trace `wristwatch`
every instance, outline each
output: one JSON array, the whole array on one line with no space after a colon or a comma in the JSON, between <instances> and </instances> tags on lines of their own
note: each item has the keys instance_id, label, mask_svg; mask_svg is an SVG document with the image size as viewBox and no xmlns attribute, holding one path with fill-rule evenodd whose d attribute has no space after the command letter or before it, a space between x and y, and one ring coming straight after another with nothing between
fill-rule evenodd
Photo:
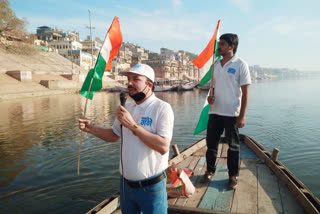
<instances>
[{"instance_id":1,"label":"wristwatch","mask_svg":"<svg viewBox=\"0 0 320 214\"><path fill-rule=\"evenodd\" d=\"M136 135L135 131L139 126L139 124L134 124L133 126L133 130L132 131L134 135Z\"/></svg>"},{"instance_id":2,"label":"wristwatch","mask_svg":"<svg viewBox=\"0 0 320 214\"><path fill-rule=\"evenodd\" d=\"M137 129L139 126L139 124L134 124L133 127L135 129Z\"/></svg>"}]
</instances>

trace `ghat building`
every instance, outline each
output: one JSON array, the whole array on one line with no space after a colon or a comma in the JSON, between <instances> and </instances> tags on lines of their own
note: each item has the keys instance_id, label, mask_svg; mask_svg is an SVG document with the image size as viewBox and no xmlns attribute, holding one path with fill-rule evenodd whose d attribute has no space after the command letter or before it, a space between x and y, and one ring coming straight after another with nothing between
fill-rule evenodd
<instances>
[{"instance_id":1,"label":"ghat building","mask_svg":"<svg viewBox=\"0 0 320 214\"><path fill-rule=\"evenodd\" d=\"M160 49L160 54L145 49L135 44L129 43L123 43L119 51L118 57L114 58L113 64L115 68L115 71L122 71L127 70L131 67L138 63L144 63L150 65L154 69L156 78L158 81L173 80L199 81L199 69L191 63L191 61L186 53L181 51L177 52L169 49L163 48Z\"/></svg>"},{"instance_id":2,"label":"ghat building","mask_svg":"<svg viewBox=\"0 0 320 214\"><path fill-rule=\"evenodd\" d=\"M97 41L91 41L90 37L88 37L84 40L80 42L79 32L70 32L55 28L51 28L47 26L42 26L37 28L36 35L38 40L45 42L49 48L66 58L70 60L71 62L76 64L80 66L86 70L89 70L90 66L94 65L99 51L101 46Z\"/></svg>"},{"instance_id":3,"label":"ghat building","mask_svg":"<svg viewBox=\"0 0 320 214\"><path fill-rule=\"evenodd\" d=\"M194 66L190 61L184 63L180 61L178 61L174 59L152 59L142 63L145 63L149 65L154 69L156 78L159 80L181 80L198 81L199 79L199 69Z\"/></svg>"}]
</instances>

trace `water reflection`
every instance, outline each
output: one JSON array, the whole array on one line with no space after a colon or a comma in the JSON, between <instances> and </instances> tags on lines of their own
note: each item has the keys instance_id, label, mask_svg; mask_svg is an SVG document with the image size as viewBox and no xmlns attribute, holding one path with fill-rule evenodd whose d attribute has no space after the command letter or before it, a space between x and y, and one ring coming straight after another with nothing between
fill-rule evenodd
<instances>
[{"instance_id":1,"label":"water reflection","mask_svg":"<svg viewBox=\"0 0 320 214\"><path fill-rule=\"evenodd\" d=\"M1 207L5 207L11 212L19 212L25 209L30 213L48 208L48 204L57 203L58 208L67 202L61 200L67 195L74 199L75 192L79 196L88 195L87 191L79 195L79 190L90 188L87 181L96 180L97 175L105 180L105 174L100 173L111 167L110 173L114 178L117 173L117 161L110 165L104 156L104 151L109 150L115 157L118 153L118 145L108 145L85 134L82 150L81 176L76 178L76 170L77 150L79 141L78 118L82 115L85 99L77 95L62 95L64 96L41 97L31 99L11 100L0 103L0 118L2 122L0 126L0 191ZM93 101L88 103L87 117L93 119L97 125L110 126L114 119L114 112L119 103L112 94L98 93ZM44 203L43 208L39 203L34 209L29 205L30 201L25 199L26 194L30 199L36 199ZM100 159L105 160L104 169L99 165ZM69 200L68 204L73 204ZM108 160L113 161L112 157Z\"/></svg>"}]
</instances>

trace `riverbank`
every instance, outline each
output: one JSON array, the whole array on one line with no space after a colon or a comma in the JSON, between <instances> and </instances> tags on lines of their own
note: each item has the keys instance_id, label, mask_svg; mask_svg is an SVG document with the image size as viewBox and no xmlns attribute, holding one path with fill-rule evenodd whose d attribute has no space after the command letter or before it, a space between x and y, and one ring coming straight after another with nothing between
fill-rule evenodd
<instances>
[{"instance_id":1,"label":"riverbank","mask_svg":"<svg viewBox=\"0 0 320 214\"><path fill-rule=\"evenodd\" d=\"M68 79L62 76L58 75L53 75L49 74L43 75L37 75L31 74L32 79L28 81L20 81L9 75L4 73L0 73L0 100L14 99L31 97L46 96L64 94L78 93L80 91L83 81ZM116 86L121 84L117 81L107 77L105 77L103 83L103 90ZM85 77L85 74L82 76Z\"/></svg>"},{"instance_id":2,"label":"riverbank","mask_svg":"<svg viewBox=\"0 0 320 214\"><path fill-rule=\"evenodd\" d=\"M37 50L31 45L11 42L7 48L0 44L0 100L15 99L19 98L45 96L63 94L78 93L80 90L87 73L87 71L55 52L48 52ZM111 88L117 85L122 85L118 81L118 77L104 75L103 80L103 89ZM10 75L11 71L20 72L20 79L16 76ZM27 75L28 79L21 79L26 77Z\"/></svg>"},{"instance_id":3,"label":"riverbank","mask_svg":"<svg viewBox=\"0 0 320 214\"><path fill-rule=\"evenodd\" d=\"M42 91L24 92L16 93L4 94L0 94L0 101L2 100L13 99L26 98L31 97L46 96L55 95L68 94L77 93L80 91L78 90L48 90L46 91Z\"/></svg>"}]
</instances>

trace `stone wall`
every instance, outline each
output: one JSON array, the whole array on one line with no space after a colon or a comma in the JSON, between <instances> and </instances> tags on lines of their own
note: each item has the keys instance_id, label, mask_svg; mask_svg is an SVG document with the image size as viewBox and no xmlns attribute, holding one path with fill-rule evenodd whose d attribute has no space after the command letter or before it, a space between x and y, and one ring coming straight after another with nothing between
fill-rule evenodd
<instances>
[{"instance_id":1,"label":"stone wall","mask_svg":"<svg viewBox=\"0 0 320 214\"><path fill-rule=\"evenodd\" d=\"M78 82L67 80L42 80L41 79L40 84L50 89L56 90L63 89L80 89L82 85L83 84Z\"/></svg>"},{"instance_id":2,"label":"stone wall","mask_svg":"<svg viewBox=\"0 0 320 214\"><path fill-rule=\"evenodd\" d=\"M21 82L31 82L32 80L32 73L29 71L25 71L16 70L12 71L8 71L5 73L12 77L20 81Z\"/></svg>"}]
</instances>

